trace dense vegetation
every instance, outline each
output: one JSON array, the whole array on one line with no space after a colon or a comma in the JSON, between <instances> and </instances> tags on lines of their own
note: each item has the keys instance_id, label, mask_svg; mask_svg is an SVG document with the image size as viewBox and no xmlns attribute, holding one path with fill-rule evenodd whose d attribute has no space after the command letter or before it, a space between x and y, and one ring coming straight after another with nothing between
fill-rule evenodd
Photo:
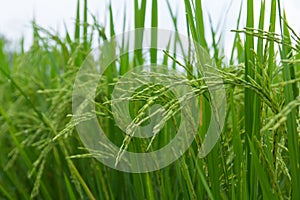
<instances>
[{"instance_id":1,"label":"dense vegetation","mask_svg":"<svg viewBox=\"0 0 300 200\"><path fill-rule=\"evenodd\" d=\"M203 13L201 1L184 0L185 4L188 36L209 52L226 87L227 108L223 133L210 153L204 158L199 157L199 147L210 122L211 109L207 91L199 93L202 111L200 127L194 142L182 157L167 167L154 172L135 174L121 172L110 168L97 161L83 145L78 136L75 126L77 122L72 119L72 92L76 74L82 63L95 44L100 45L115 34L113 14L114 10L110 6L108 12L109 26L105 27L97 23L95 16L93 21L88 21L88 9L86 0L82 9L78 0L74 37L67 30L64 38L33 23L34 40L29 50L24 50L22 42L18 51L12 52L7 50L5 40L0 39L0 166L0 199L191 199L300 199L300 116L299 111L300 99L299 95L300 65L300 38L289 25L279 1L272 0L270 5L262 1L260 7L258 27L254 27L254 0L247 0L247 13L240 12L237 22L237 29L232 32L235 37L229 64L223 60L223 48L214 28L204 26ZM115 125L109 104L112 88L120 76L137 65L151 63L177 65L176 55L169 55L166 50L162 61L155 56L158 52L152 49L150 53L151 59L147 58L148 54L138 50L133 56L124 55L113 63L105 73L106 78L99 82L96 101L97 115L108 137L120 147L125 136ZM158 27L158 0L152 0L152 8L146 8L146 0L142 0L140 7L135 0L134 17L134 28L143 28L145 24L144 12L151 12L151 26ZM154 92L147 90L139 101L132 101L131 112L133 117L139 114L139 110L161 87L145 86L140 90L151 87ZM206 82L201 81L201 75L191 74L189 70L189 63L182 63L192 87L199 87ZM159 135L171 135L175 133L176 127L171 118ZM143 151L148 141L132 140L132 149ZM168 137L158 136L157 143L153 142L153 148L158 148L160 143L165 144L169 141ZM169 12L173 20L174 30L178 30L177 17L169 5ZM246 15L246 29L240 26L241 15ZM163 93L165 101L174 98L171 93ZM212 30L210 35L204 34L206 29ZM270 16L265 15L266 9L270 9ZM126 44L115 48L127 48ZM213 38L209 45L207 38ZM157 102L161 104L167 103L162 100ZM179 117L174 113L173 118Z\"/></svg>"}]
</instances>

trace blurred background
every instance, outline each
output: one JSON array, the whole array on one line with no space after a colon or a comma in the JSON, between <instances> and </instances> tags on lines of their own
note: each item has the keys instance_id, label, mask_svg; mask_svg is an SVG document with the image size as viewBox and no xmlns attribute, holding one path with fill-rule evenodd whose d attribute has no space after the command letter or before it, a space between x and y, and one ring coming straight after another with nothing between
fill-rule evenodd
<instances>
[{"instance_id":1,"label":"blurred background","mask_svg":"<svg viewBox=\"0 0 300 200\"><path fill-rule=\"evenodd\" d=\"M0 34L13 43L19 44L19 40L23 37L25 38L25 49L31 45L32 41L32 32L31 23L34 19L37 24L45 28L54 30L63 35L66 27L69 33L73 35L73 26L75 21L76 7L77 1L71 0L50 0L13 0L7 1L1 0L0 15ZM224 45L225 55L228 56L231 52L234 35L236 35L229 30L236 29L236 20L238 16L241 4L246 13L246 1L240 0L203 0L203 6L205 22L208 28L212 24L218 35L222 35L222 44ZM126 11L127 23L127 30L132 30L134 22L133 7L134 9L133 1L105 0L88 0L88 9L90 14L95 15L98 19L99 24L105 25L105 28L109 26L108 20L109 5L111 2L113 10L119 12L114 12L115 30L116 34L122 33L124 10ZM300 0L281 0L284 6L289 24L298 34L300 31L299 15L297 15L300 4ZM173 29L171 18L166 1L159 1L158 10L158 27L168 29ZM186 34L186 26L184 1L178 0L169 1L173 11L178 17L178 24L181 34ZM146 22L145 27L150 27L151 11L151 1L147 1L148 12L146 14ZM255 26L257 27L260 2L260 0L255 0L256 14ZM241 24L245 25L246 16L242 15ZM266 8L266 16L269 15L270 9ZM206 28L207 35L210 35L210 29ZM266 0L266 4L270 6L270 0ZM208 43L211 43L210 38L207 37ZM91 19L91 15L87 16Z\"/></svg>"}]
</instances>

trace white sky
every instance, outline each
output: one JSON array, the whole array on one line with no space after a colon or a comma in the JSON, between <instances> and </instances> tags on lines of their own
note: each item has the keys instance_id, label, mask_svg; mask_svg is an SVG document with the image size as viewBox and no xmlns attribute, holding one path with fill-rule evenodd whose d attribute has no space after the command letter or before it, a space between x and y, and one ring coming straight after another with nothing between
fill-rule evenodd
<instances>
[{"instance_id":1,"label":"white sky","mask_svg":"<svg viewBox=\"0 0 300 200\"><path fill-rule=\"evenodd\" d=\"M77 0L0 0L0 34L13 41L17 41L24 35L27 46L31 43L32 34L30 26L30 22L34 17L38 24L46 28L51 28L64 32L64 22L72 34L75 17ZM235 28L240 5L243 0L203 0L203 7L205 11L205 15L207 27L206 31L210 30L208 19L208 14L212 15L211 16L215 28L221 20L221 30L219 32L223 37L225 52L231 48L233 34L229 31ZM131 30L133 27L133 0L111 0L114 12L114 16L116 33L121 33L122 31L124 5L126 4L126 14L128 17L127 21L128 25L126 29ZM300 0L284 0L284 6L286 10L289 24L294 28L298 34L300 31L300 24L299 20ZM98 17L100 24L105 24L105 18L109 1L107 0L88 0L89 11ZM167 29L171 29L172 25L166 4L166 0L158 0L159 4L159 27ZM181 25L180 29L183 34L185 34L184 0L169 0L172 4L174 12L178 12L179 19L178 23ZM150 10L146 15L148 16L147 26L150 27L150 17L151 1L148 1ZM259 8L260 4L260 0L255 0L256 7ZM270 8L270 0L267 0L266 8ZM269 18L269 12L267 12L265 17ZM231 7L229 7L231 1L232 1ZM247 0L244 0L245 5Z\"/></svg>"}]
</instances>

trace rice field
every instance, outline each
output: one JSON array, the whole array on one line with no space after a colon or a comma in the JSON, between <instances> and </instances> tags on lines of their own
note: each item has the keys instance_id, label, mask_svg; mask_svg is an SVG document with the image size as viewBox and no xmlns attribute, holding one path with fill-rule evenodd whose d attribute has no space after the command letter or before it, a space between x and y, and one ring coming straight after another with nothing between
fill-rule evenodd
<instances>
[{"instance_id":1,"label":"rice field","mask_svg":"<svg viewBox=\"0 0 300 200\"><path fill-rule=\"evenodd\" d=\"M24 48L24 40L20 41L17 49L7 48L10 42L0 37L0 178L0 199L192 199L300 199L300 98L299 94L300 80L300 35L290 26L280 0L261 1L259 9L254 9L254 0L242 1L247 11L237 13L236 28L230 32L234 37L229 60L224 59L224 47L221 42L223 36L212 26L206 26L202 1L184 0L185 18L179 20L169 0L165 0L168 6L166 11L172 19L173 33L177 33L180 21L186 21L185 37L175 34L174 41L164 40L165 48L144 48L140 41L147 37L140 32L132 38L128 35L115 36L115 20L122 20L124 34L133 29L143 30L149 20L153 29L148 33L152 47L159 47L165 34L158 29L160 0L134 2L132 29L127 29L129 14L125 12L123 18L113 19L113 13L118 12L108 5L107 15L103 14L109 24L99 24L97 18L89 12L87 0L78 0L73 29L58 33L32 22L33 41L29 49ZM180 157L162 168L135 173L117 168L127 152L150 153L167 146L181 129L181 122L187 115L191 125L183 125L183 131L192 130L194 138L186 150L172 149ZM98 45L103 53L103 60L110 56L114 58L106 68L100 69L102 78L94 79L96 73L90 73L78 82L78 72L93 59L92 55ZM96 80L94 95L89 100L93 105L93 112L79 113L74 112L74 94L75 86L85 91L91 80ZM92 138L81 136L94 130L90 127L77 128L88 120L92 114L107 137L119 149L115 150L107 144ZM98 160L108 155L87 147L88 139L112 152L118 153L110 167ZM171 88L181 83L185 85L182 98L190 98L190 93L197 102L192 101L193 109L183 111L182 101ZM205 156L202 149L213 121L217 124L220 132ZM137 130L137 126L151 128L152 136L142 138L145 129ZM139 73L139 66L150 66L146 77ZM118 110L129 115L133 123L126 118L115 115ZM186 40L196 44L195 49L185 49ZM149 80L165 80L165 84L152 84ZM221 85L223 93L213 92L213 88ZM161 119L155 118L151 106L160 114ZM133 71L138 75L126 79L126 74ZM116 103L126 101L128 105L120 108ZM227 103L220 107L216 106L222 98ZM150 12L150 20L145 17L145 12ZM118 44L113 42L116 37L120 39ZM199 57L201 62L205 60L204 64L196 62ZM117 88L123 94L118 97ZM245 27L241 21L246 18ZM131 52L132 45L137 48ZM185 92L187 87L192 93ZM168 154L165 158L173 156Z\"/></svg>"}]
</instances>

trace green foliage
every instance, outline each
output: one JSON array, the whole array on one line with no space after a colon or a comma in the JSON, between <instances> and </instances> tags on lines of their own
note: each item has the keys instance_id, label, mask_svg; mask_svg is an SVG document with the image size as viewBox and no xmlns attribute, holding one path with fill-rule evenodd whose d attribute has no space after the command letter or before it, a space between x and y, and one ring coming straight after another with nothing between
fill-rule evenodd
<instances>
[{"instance_id":1,"label":"green foliage","mask_svg":"<svg viewBox=\"0 0 300 200\"><path fill-rule=\"evenodd\" d=\"M92 48L92 41L97 41L99 45L115 34L114 10L109 6L109 28L101 26L94 17L93 23L88 22L88 0L84 1L83 8L78 0L73 38L66 29L65 39L33 23L34 42L28 51L7 52L5 39L0 38L0 168L0 199L295 199L299 199L300 183L300 159L299 155L300 143L300 108L299 86L300 78L300 38L289 25L279 1L272 0L270 6L262 0L259 15L258 28L254 26L254 0L247 0L247 13L242 13L242 5L237 22L237 27L229 65L223 61L221 45L216 37L216 30L205 26L202 1L184 0L189 37L200 44L212 54L217 69L226 86L228 107L226 113L224 130L217 143L207 157L200 158L199 150L213 114L210 104L210 96L205 86L204 78L200 72L194 72L189 63L181 63L176 54L170 55L167 48L163 52L163 61L159 59L157 49L135 51L133 57L128 54L123 55L111 64L97 88L95 103L98 120L109 139L122 148L122 144L131 151L141 152L157 149L167 144L178 128L179 114L175 112L167 117L165 127L152 138L146 140L129 138L115 125L110 105L111 95L114 85L120 77L135 66L145 63L147 59L156 64L164 64L171 63L172 68L182 67L188 79L187 84L191 85L197 93L201 110L200 128L194 142L181 158L169 166L158 171L140 174L123 173L107 167L96 160L88 150L83 147L75 128L76 124L81 123L72 119L72 90L77 71ZM178 103L173 94L162 87L149 84L140 87L130 101L130 113L136 122L148 123L147 109L153 99L170 111L178 109ZM146 0L134 2L134 28L144 28L146 20L145 13L151 11L151 26L158 27L160 1L155 0L151 1L151 10L147 9ZM168 10L175 30L178 30L178 18L167 1ZM239 30L242 15L246 16L247 22L244 30ZM155 30L150 38L154 47L158 40ZM125 39L123 45L115 48L126 50L129 45ZM129 17L124 15L123 30ZM207 27L211 29L211 35L205 35ZM212 44L207 43L207 37L213 37ZM275 33L276 25L280 26L280 33ZM266 9L270 9L270 16L266 16ZM144 35L138 35L136 40L142 39ZM180 41L174 45L180 49ZM268 30L263 29L267 24ZM146 57L149 53L150 59Z\"/></svg>"}]
</instances>

